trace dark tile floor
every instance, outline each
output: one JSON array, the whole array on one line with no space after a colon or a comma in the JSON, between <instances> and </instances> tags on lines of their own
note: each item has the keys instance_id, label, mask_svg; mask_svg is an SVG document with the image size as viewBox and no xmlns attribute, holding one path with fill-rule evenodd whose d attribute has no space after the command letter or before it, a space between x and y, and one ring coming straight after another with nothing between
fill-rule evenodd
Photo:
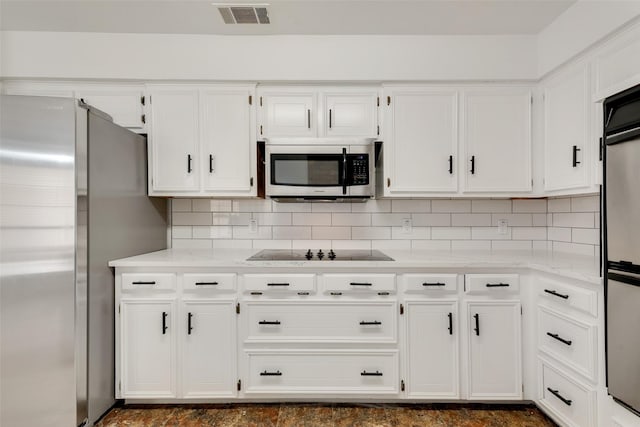
<instances>
[{"instance_id":1,"label":"dark tile floor","mask_svg":"<svg viewBox=\"0 0 640 427\"><path fill-rule=\"evenodd\" d=\"M475 404L469 405L439 404L393 405L363 404L359 405L303 403L299 404L237 404L215 405L132 405L117 407L108 413L96 426L101 427L118 427L122 426L145 427L201 427L205 426L258 427L416 427L551 427L556 425L534 406L524 405L491 405Z\"/></svg>"}]
</instances>

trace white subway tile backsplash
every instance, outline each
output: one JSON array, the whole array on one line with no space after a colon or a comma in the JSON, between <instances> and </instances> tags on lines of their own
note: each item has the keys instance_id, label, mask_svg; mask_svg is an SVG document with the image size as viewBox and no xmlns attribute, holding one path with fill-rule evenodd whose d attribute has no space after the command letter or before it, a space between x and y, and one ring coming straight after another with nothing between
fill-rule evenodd
<instances>
[{"instance_id":1,"label":"white subway tile backsplash","mask_svg":"<svg viewBox=\"0 0 640 427\"><path fill-rule=\"evenodd\" d=\"M600 208L600 200L598 195L594 196L575 197L571 198L571 212L598 212Z\"/></svg>"},{"instance_id":2,"label":"white subway tile backsplash","mask_svg":"<svg viewBox=\"0 0 640 427\"><path fill-rule=\"evenodd\" d=\"M461 240L459 241L455 240L451 240L451 246L452 250L467 251L479 251L477 250L484 251L491 250L491 241L485 240Z\"/></svg>"},{"instance_id":3,"label":"white subway tile backsplash","mask_svg":"<svg viewBox=\"0 0 640 427\"><path fill-rule=\"evenodd\" d=\"M426 213L431 212L431 200L409 200L392 200L391 209L393 213Z\"/></svg>"},{"instance_id":4,"label":"white subway tile backsplash","mask_svg":"<svg viewBox=\"0 0 640 427\"><path fill-rule=\"evenodd\" d=\"M311 211L314 212L325 213L342 212L344 213L352 211L352 204L347 202L348 203L311 203Z\"/></svg>"},{"instance_id":5,"label":"white subway tile backsplash","mask_svg":"<svg viewBox=\"0 0 640 427\"><path fill-rule=\"evenodd\" d=\"M200 239L233 239L233 231L231 226L193 226L193 238Z\"/></svg>"},{"instance_id":6,"label":"white subway tile backsplash","mask_svg":"<svg viewBox=\"0 0 640 427\"><path fill-rule=\"evenodd\" d=\"M176 212L172 214L172 225L212 225L212 213L203 213L181 212Z\"/></svg>"},{"instance_id":7,"label":"white subway tile backsplash","mask_svg":"<svg viewBox=\"0 0 640 427\"><path fill-rule=\"evenodd\" d=\"M292 225L296 226L303 225L310 225L308 226L317 225L331 225L331 213L292 213Z\"/></svg>"},{"instance_id":8,"label":"white subway tile backsplash","mask_svg":"<svg viewBox=\"0 0 640 427\"><path fill-rule=\"evenodd\" d=\"M351 227L344 227L322 226L313 226L311 238L314 239L346 240L352 238Z\"/></svg>"},{"instance_id":9,"label":"white subway tile backsplash","mask_svg":"<svg viewBox=\"0 0 640 427\"><path fill-rule=\"evenodd\" d=\"M375 199L377 200L372 200L361 203L353 203L351 206L351 212L365 212L374 213L391 212L391 200L385 200Z\"/></svg>"},{"instance_id":10,"label":"white subway tile backsplash","mask_svg":"<svg viewBox=\"0 0 640 427\"><path fill-rule=\"evenodd\" d=\"M451 226L490 226L492 221L491 214L451 214Z\"/></svg>"},{"instance_id":11,"label":"white subway tile backsplash","mask_svg":"<svg viewBox=\"0 0 640 427\"><path fill-rule=\"evenodd\" d=\"M552 243L554 242L548 241L533 241L532 243L534 252L535 251L551 251L552 249Z\"/></svg>"},{"instance_id":12,"label":"white subway tile backsplash","mask_svg":"<svg viewBox=\"0 0 640 427\"><path fill-rule=\"evenodd\" d=\"M292 240L292 249L310 249L315 252L319 249L327 250L325 249L330 248L332 243L331 240Z\"/></svg>"},{"instance_id":13,"label":"white subway tile backsplash","mask_svg":"<svg viewBox=\"0 0 640 427\"><path fill-rule=\"evenodd\" d=\"M471 200L432 200L431 206L432 212L437 213L471 213Z\"/></svg>"},{"instance_id":14,"label":"white subway tile backsplash","mask_svg":"<svg viewBox=\"0 0 640 427\"><path fill-rule=\"evenodd\" d=\"M517 214L510 214L500 213L498 214L492 214L492 220L491 225L497 227L500 220L506 219L509 227L522 226L520 227L533 226L533 215L521 213Z\"/></svg>"},{"instance_id":15,"label":"white subway tile backsplash","mask_svg":"<svg viewBox=\"0 0 640 427\"><path fill-rule=\"evenodd\" d=\"M512 233L511 236L514 241L521 240L547 240L547 231L545 227L514 227L511 229Z\"/></svg>"},{"instance_id":16,"label":"white subway tile backsplash","mask_svg":"<svg viewBox=\"0 0 640 427\"><path fill-rule=\"evenodd\" d=\"M546 227L547 225L547 217L548 217L546 213L535 213L533 214L532 215L532 225L535 227Z\"/></svg>"},{"instance_id":17,"label":"white subway tile backsplash","mask_svg":"<svg viewBox=\"0 0 640 427\"><path fill-rule=\"evenodd\" d=\"M498 228L499 227L472 227L472 240L511 240L512 231L512 227L507 227L506 234L500 234Z\"/></svg>"},{"instance_id":18,"label":"white subway tile backsplash","mask_svg":"<svg viewBox=\"0 0 640 427\"><path fill-rule=\"evenodd\" d=\"M451 251L451 241L447 240L415 240L411 242L411 249L420 250Z\"/></svg>"},{"instance_id":19,"label":"white subway tile backsplash","mask_svg":"<svg viewBox=\"0 0 640 427\"><path fill-rule=\"evenodd\" d=\"M371 245L372 249L375 249L383 251L388 250L411 250L411 240L372 240Z\"/></svg>"},{"instance_id":20,"label":"white subway tile backsplash","mask_svg":"<svg viewBox=\"0 0 640 427\"><path fill-rule=\"evenodd\" d=\"M192 210L195 212L232 212L232 200L208 199L192 199Z\"/></svg>"},{"instance_id":21,"label":"white subway tile backsplash","mask_svg":"<svg viewBox=\"0 0 640 427\"><path fill-rule=\"evenodd\" d=\"M292 203L272 202L272 212L311 212L311 203Z\"/></svg>"},{"instance_id":22,"label":"white subway tile backsplash","mask_svg":"<svg viewBox=\"0 0 640 427\"><path fill-rule=\"evenodd\" d=\"M553 227L568 227L591 228L595 228L594 213L553 213Z\"/></svg>"},{"instance_id":23,"label":"white subway tile backsplash","mask_svg":"<svg viewBox=\"0 0 640 427\"><path fill-rule=\"evenodd\" d=\"M407 239L411 240L422 239L430 239L431 235L431 229L428 227L412 227L410 231L406 231L401 227L392 227L392 239L396 239L400 240Z\"/></svg>"},{"instance_id":24,"label":"white subway tile backsplash","mask_svg":"<svg viewBox=\"0 0 640 427\"><path fill-rule=\"evenodd\" d=\"M258 226L257 232L253 232L248 226L232 226L233 232L233 239L250 239L254 240L263 239L272 239L272 227L268 226Z\"/></svg>"},{"instance_id":25,"label":"white subway tile backsplash","mask_svg":"<svg viewBox=\"0 0 640 427\"><path fill-rule=\"evenodd\" d=\"M171 202L171 208L172 212L191 212L192 210L192 200L190 199L181 199L173 198L175 199L171 199L170 204Z\"/></svg>"},{"instance_id":26,"label":"white subway tile backsplash","mask_svg":"<svg viewBox=\"0 0 640 427\"><path fill-rule=\"evenodd\" d=\"M511 200L472 200L472 213L512 213L512 205Z\"/></svg>"},{"instance_id":27,"label":"white subway tile backsplash","mask_svg":"<svg viewBox=\"0 0 640 427\"><path fill-rule=\"evenodd\" d=\"M285 226L292 225L292 214L285 212L275 212L273 213L253 213L252 218L256 220L259 226Z\"/></svg>"},{"instance_id":28,"label":"white subway tile backsplash","mask_svg":"<svg viewBox=\"0 0 640 427\"><path fill-rule=\"evenodd\" d=\"M311 240L311 227L307 226L273 226L272 231L273 239L305 240Z\"/></svg>"},{"instance_id":29,"label":"white subway tile backsplash","mask_svg":"<svg viewBox=\"0 0 640 427\"><path fill-rule=\"evenodd\" d=\"M372 241L368 240L332 240L331 244L331 248L336 249L351 249L370 250Z\"/></svg>"},{"instance_id":30,"label":"white subway tile backsplash","mask_svg":"<svg viewBox=\"0 0 640 427\"><path fill-rule=\"evenodd\" d=\"M232 210L235 212L272 212L272 201L269 199L239 199L232 201Z\"/></svg>"},{"instance_id":31,"label":"white subway tile backsplash","mask_svg":"<svg viewBox=\"0 0 640 427\"><path fill-rule=\"evenodd\" d=\"M358 240L369 239L369 240L384 239L388 240L391 239L391 227L351 227L351 238Z\"/></svg>"},{"instance_id":32,"label":"white subway tile backsplash","mask_svg":"<svg viewBox=\"0 0 640 427\"><path fill-rule=\"evenodd\" d=\"M596 250L597 246L592 245L572 243L560 242L553 242L553 252L559 252L568 253L581 255L594 256L596 255Z\"/></svg>"},{"instance_id":33,"label":"white subway tile backsplash","mask_svg":"<svg viewBox=\"0 0 640 427\"><path fill-rule=\"evenodd\" d=\"M600 230L595 228L594 229L576 228L572 228L572 242L577 243L596 245L600 245Z\"/></svg>"},{"instance_id":34,"label":"white subway tile backsplash","mask_svg":"<svg viewBox=\"0 0 640 427\"><path fill-rule=\"evenodd\" d=\"M547 199L522 199L518 200L512 200L512 209L513 213L547 213Z\"/></svg>"},{"instance_id":35,"label":"white subway tile backsplash","mask_svg":"<svg viewBox=\"0 0 640 427\"><path fill-rule=\"evenodd\" d=\"M509 241L505 240L506 241L492 241L491 244L492 250L501 251L527 250L532 250L532 241L524 240L513 240Z\"/></svg>"},{"instance_id":36,"label":"white subway tile backsplash","mask_svg":"<svg viewBox=\"0 0 640 427\"><path fill-rule=\"evenodd\" d=\"M440 240L444 239L449 240L466 240L471 239L471 227L432 227L431 232L432 239L436 240Z\"/></svg>"},{"instance_id":37,"label":"white subway tile backsplash","mask_svg":"<svg viewBox=\"0 0 640 427\"><path fill-rule=\"evenodd\" d=\"M171 231L172 239L191 239L192 237L192 227L190 226L172 226Z\"/></svg>"},{"instance_id":38,"label":"white subway tile backsplash","mask_svg":"<svg viewBox=\"0 0 640 427\"><path fill-rule=\"evenodd\" d=\"M247 240L232 239L217 239L211 241L214 249L251 249L254 242L258 241Z\"/></svg>"},{"instance_id":39,"label":"white subway tile backsplash","mask_svg":"<svg viewBox=\"0 0 640 427\"><path fill-rule=\"evenodd\" d=\"M413 213L411 216L413 226L441 226L443 227L451 225L451 214L447 213L441 213L425 214Z\"/></svg>"},{"instance_id":40,"label":"white subway tile backsplash","mask_svg":"<svg viewBox=\"0 0 640 427\"><path fill-rule=\"evenodd\" d=\"M333 213L331 219L331 224L334 226L371 226L371 214L367 213Z\"/></svg>"},{"instance_id":41,"label":"white subway tile backsplash","mask_svg":"<svg viewBox=\"0 0 640 427\"><path fill-rule=\"evenodd\" d=\"M547 208L548 213L562 212L571 212L571 198L557 198L555 199L548 199Z\"/></svg>"},{"instance_id":42,"label":"white subway tile backsplash","mask_svg":"<svg viewBox=\"0 0 640 427\"><path fill-rule=\"evenodd\" d=\"M178 249L207 249L212 248L212 240L205 240L183 239L175 239L172 243L172 247Z\"/></svg>"},{"instance_id":43,"label":"white subway tile backsplash","mask_svg":"<svg viewBox=\"0 0 640 427\"><path fill-rule=\"evenodd\" d=\"M253 249L292 249L292 244L291 240L254 240L253 243Z\"/></svg>"},{"instance_id":44,"label":"white subway tile backsplash","mask_svg":"<svg viewBox=\"0 0 640 427\"><path fill-rule=\"evenodd\" d=\"M547 239L550 241L558 241L571 242L571 228L565 227L549 227L547 230Z\"/></svg>"},{"instance_id":45,"label":"white subway tile backsplash","mask_svg":"<svg viewBox=\"0 0 640 427\"><path fill-rule=\"evenodd\" d=\"M395 213L397 214L390 213L386 213L376 214L371 214L372 226L401 226L404 219L411 219L411 214Z\"/></svg>"}]
</instances>

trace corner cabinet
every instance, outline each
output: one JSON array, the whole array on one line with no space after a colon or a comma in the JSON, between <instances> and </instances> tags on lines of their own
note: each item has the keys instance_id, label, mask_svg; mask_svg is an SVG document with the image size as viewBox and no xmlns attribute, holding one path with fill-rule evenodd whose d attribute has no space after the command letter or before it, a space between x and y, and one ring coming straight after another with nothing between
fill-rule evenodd
<instances>
[{"instance_id":1,"label":"corner cabinet","mask_svg":"<svg viewBox=\"0 0 640 427\"><path fill-rule=\"evenodd\" d=\"M227 197L256 195L256 185L255 102L255 85L186 86L148 85L151 115L151 130L149 144L149 157L150 171L149 194L156 196Z\"/></svg>"}]
</instances>

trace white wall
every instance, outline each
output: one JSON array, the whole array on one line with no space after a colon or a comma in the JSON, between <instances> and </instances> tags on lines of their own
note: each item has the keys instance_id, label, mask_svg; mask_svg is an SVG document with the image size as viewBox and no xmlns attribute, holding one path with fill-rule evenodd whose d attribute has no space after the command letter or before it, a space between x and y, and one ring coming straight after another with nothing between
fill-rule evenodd
<instances>
[{"instance_id":1,"label":"white wall","mask_svg":"<svg viewBox=\"0 0 640 427\"><path fill-rule=\"evenodd\" d=\"M534 79L537 75L536 36L240 36L26 32L4 31L1 39L3 56L0 76L38 78L232 80L341 80L345 81L452 80Z\"/></svg>"}]
</instances>

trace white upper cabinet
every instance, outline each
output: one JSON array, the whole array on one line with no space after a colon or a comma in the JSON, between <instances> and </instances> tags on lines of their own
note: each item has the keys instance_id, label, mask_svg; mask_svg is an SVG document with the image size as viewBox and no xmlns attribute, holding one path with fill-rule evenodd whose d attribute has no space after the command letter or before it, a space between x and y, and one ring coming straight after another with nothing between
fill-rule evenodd
<instances>
[{"instance_id":1,"label":"white upper cabinet","mask_svg":"<svg viewBox=\"0 0 640 427\"><path fill-rule=\"evenodd\" d=\"M548 192L588 187L592 144L590 142L591 116L590 83L588 66L581 64L547 80L543 84L544 120L544 190Z\"/></svg>"},{"instance_id":2,"label":"white upper cabinet","mask_svg":"<svg viewBox=\"0 0 640 427\"><path fill-rule=\"evenodd\" d=\"M107 113L112 117L114 122L122 126L133 130L142 131L145 127L146 118L144 110L144 106L146 102L142 85L136 86L114 86L81 86L76 91L76 97L93 106Z\"/></svg>"},{"instance_id":3,"label":"white upper cabinet","mask_svg":"<svg viewBox=\"0 0 640 427\"><path fill-rule=\"evenodd\" d=\"M456 193L458 185L457 176L458 118L458 91L448 89L408 88L385 88L383 99L389 99L385 115L383 169L385 178L383 183L385 196L416 197L431 193Z\"/></svg>"},{"instance_id":4,"label":"white upper cabinet","mask_svg":"<svg viewBox=\"0 0 640 427\"><path fill-rule=\"evenodd\" d=\"M463 193L511 193L528 192L532 190L531 167L531 114L532 94L530 88L504 87L502 88L480 88L465 91L463 95L462 122L462 158L461 167L464 178Z\"/></svg>"},{"instance_id":5,"label":"white upper cabinet","mask_svg":"<svg viewBox=\"0 0 640 427\"><path fill-rule=\"evenodd\" d=\"M378 137L378 87L291 87L263 87L258 89L259 103L259 111L258 136L262 138L287 137L330 137L335 136Z\"/></svg>"}]
</instances>

